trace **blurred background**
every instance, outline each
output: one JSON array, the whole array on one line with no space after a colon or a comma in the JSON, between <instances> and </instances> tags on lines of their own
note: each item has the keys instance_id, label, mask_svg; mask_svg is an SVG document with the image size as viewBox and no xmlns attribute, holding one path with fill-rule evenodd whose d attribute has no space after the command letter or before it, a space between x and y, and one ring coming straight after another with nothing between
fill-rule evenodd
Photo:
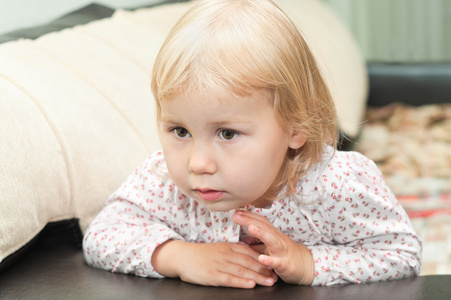
<instances>
[{"instance_id":1,"label":"blurred background","mask_svg":"<svg viewBox=\"0 0 451 300\"><path fill-rule=\"evenodd\" d=\"M400 62L408 63L413 62L436 62L451 61L451 1L447 0L322 0L336 10L353 34L361 48L367 61Z\"/></svg>"},{"instance_id":2,"label":"blurred background","mask_svg":"<svg viewBox=\"0 0 451 300\"><path fill-rule=\"evenodd\" d=\"M367 61L398 62L436 62L451 61L451 1L447 0L320 0L331 6L341 17L345 24L347 24L361 48ZM106 5L115 8L125 8L162 2L158 0L63 0L0 0L0 34L23 27L39 25L93 2Z\"/></svg>"},{"instance_id":3,"label":"blurred background","mask_svg":"<svg viewBox=\"0 0 451 300\"><path fill-rule=\"evenodd\" d=\"M388 184L409 214L413 225L423 241L423 265L422 274L451 274L451 90L446 86L451 86L451 1L447 0L321 0L333 8L349 28L360 47L367 63L370 76L370 96L362 130L354 148L375 161L383 173Z\"/></svg>"}]
</instances>

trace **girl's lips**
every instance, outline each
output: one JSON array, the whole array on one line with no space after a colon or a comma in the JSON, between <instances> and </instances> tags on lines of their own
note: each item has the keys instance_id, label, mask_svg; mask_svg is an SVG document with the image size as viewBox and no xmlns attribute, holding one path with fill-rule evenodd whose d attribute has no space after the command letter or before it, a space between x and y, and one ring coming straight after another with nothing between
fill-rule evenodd
<instances>
[{"instance_id":1,"label":"girl's lips","mask_svg":"<svg viewBox=\"0 0 451 300\"><path fill-rule=\"evenodd\" d=\"M203 200L206 201L216 201L220 199L224 193L223 191L212 190L204 189L195 189L196 194Z\"/></svg>"}]
</instances>

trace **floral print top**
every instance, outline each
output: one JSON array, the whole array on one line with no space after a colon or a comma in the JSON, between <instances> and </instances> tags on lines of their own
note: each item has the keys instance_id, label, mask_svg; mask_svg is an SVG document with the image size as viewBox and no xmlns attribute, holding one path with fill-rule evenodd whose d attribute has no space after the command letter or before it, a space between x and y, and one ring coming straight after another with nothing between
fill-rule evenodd
<instances>
[{"instance_id":1,"label":"floral print top","mask_svg":"<svg viewBox=\"0 0 451 300\"><path fill-rule=\"evenodd\" d=\"M322 161L310 168L309 172L298 182L295 196L285 197L275 200L269 208L258 208L248 204L244 209L264 216L277 228L293 240L304 244L312 253L315 265L315 275L313 285L325 285L369 282L403 278L419 274L421 266L421 242L413 229L406 213L384 182L381 173L373 162L359 153L338 151L326 146ZM234 211L224 212L210 211L194 200L183 194L166 175L167 171L162 151L156 152L146 159L108 200L105 206L86 231L83 243L85 258L88 264L102 269L151 277L163 277L151 266L151 257L156 247L170 239L179 239L195 243L228 242L238 243L247 237L247 232L234 223L231 217Z\"/></svg>"}]
</instances>

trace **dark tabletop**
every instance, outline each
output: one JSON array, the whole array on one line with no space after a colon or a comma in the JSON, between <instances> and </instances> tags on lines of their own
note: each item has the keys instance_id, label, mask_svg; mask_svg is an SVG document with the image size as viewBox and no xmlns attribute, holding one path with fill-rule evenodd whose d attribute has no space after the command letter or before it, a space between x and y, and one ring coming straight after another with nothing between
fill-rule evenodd
<instances>
[{"instance_id":1,"label":"dark tabletop","mask_svg":"<svg viewBox=\"0 0 451 300\"><path fill-rule=\"evenodd\" d=\"M263 287L259 286L251 290L197 286L183 282L177 279L157 279L143 278L130 275L116 274L88 267L84 262L82 251L70 245L55 245L47 247L36 247L29 251L16 262L0 274L0 299L216 299L310 299L362 299L366 300L375 299L451 299L451 275L431 276L425 276L388 282L367 284L324 287L296 286L278 282L274 287Z\"/></svg>"}]
</instances>

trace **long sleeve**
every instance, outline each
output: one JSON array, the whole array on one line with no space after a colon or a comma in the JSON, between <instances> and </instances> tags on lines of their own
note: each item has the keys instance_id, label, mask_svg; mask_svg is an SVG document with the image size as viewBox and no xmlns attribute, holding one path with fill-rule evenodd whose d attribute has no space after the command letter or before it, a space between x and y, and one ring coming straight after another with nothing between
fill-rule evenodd
<instances>
[{"instance_id":1,"label":"long sleeve","mask_svg":"<svg viewBox=\"0 0 451 300\"><path fill-rule=\"evenodd\" d=\"M346 283L359 283L404 278L419 274L421 266L421 242L411 226L408 216L383 181L382 175L373 162L360 154L343 152L339 154L341 158L328 165L326 170L319 179L324 192L323 210L317 212L322 215L321 240L314 245L307 246L313 254L315 265L315 274L314 285L326 285Z\"/></svg>"},{"instance_id":2,"label":"long sleeve","mask_svg":"<svg viewBox=\"0 0 451 300\"><path fill-rule=\"evenodd\" d=\"M154 269L151 264L151 257L156 247L170 239L182 239L182 236L168 225L173 216L172 211L175 190L169 186L171 183L161 179L153 173L154 165L158 163L159 154L146 160L143 165L138 168L114 194L110 196L105 207L95 219L87 230L84 238L83 245L86 262L91 266L115 272L128 273L149 277L162 277Z\"/></svg>"},{"instance_id":3,"label":"long sleeve","mask_svg":"<svg viewBox=\"0 0 451 300\"><path fill-rule=\"evenodd\" d=\"M93 221L86 231L83 243L85 259L88 264L95 267L115 272L134 274L141 276L161 278L162 276L155 271L151 263L151 257L158 246L171 239L177 239L195 243L222 242L227 241L236 243L239 239L240 226L234 224L231 216L234 212L212 212L182 193L167 176L167 169L162 152L156 152L147 159L128 178L109 198L104 208Z\"/></svg>"},{"instance_id":4,"label":"long sleeve","mask_svg":"<svg viewBox=\"0 0 451 300\"><path fill-rule=\"evenodd\" d=\"M358 153L333 151L328 149L323 161L315 166L297 185L297 197L285 197L273 202L270 208L257 208L250 205L247 209L266 217L277 228L294 240L307 246L312 253L315 265L315 276L313 285L325 285L368 282L402 278L419 274L421 266L421 242L415 233L405 212L383 181L382 175L373 162ZM195 243L203 243L229 241L235 243L242 239L239 226L233 223L232 212L213 212L181 193L171 180L160 175L166 171L162 153L156 153L144 162L108 200L106 205L86 231L83 246L87 263L101 269L152 277L160 277L151 264L151 258L155 248L170 239L180 239Z\"/></svg>"}]
</instances>

